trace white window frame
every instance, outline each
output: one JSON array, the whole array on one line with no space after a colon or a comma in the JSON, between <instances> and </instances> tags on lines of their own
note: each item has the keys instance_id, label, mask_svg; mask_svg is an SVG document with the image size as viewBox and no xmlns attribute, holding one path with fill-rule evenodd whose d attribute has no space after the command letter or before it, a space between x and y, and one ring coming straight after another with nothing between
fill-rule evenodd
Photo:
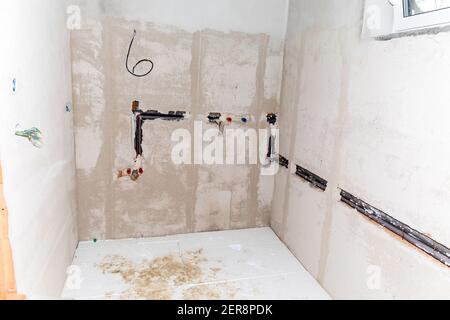
<instances>
[{"instance_id":1,"label":"white window frame","mask_svg":"<svg viewBox=\"0 0 450 320\"><path fill-rule=\"evenodd\" d=\"M431 28L441 27L443 26L450 25L450 8L440 9L438 10L405 17L405 11L406 0L389 0L393 7L394 11L394 17L393 32L396 33L421 30Z\"/></svg>"}]
</instances>

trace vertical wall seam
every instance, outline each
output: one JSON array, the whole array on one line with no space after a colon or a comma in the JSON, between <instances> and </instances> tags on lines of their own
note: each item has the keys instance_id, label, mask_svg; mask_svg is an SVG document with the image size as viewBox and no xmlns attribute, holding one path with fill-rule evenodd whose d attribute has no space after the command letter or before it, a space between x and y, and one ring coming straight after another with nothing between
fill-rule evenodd
<instances>
[{"instance_id":1,"label":"vertical wall seam","mask_svg":"<svg viewBox=\"0 0 450 320\"><path fill-rule=\"evenodd\" d=\"M257 132L261 127L260 119L262 119L263 109L263 103L265 95L265 76L269 46L270 37L267 35L261 35L260 37L259 54L256 78L256 87L255 105L253 108L256 119L256 126ZM254 227L257 225L257 218L258 214L264 214L259 211L259 205L258 192L261 180L260 169L260 165L251 165L251 178L250 180L251 204L250 208L255 208L250 211L249 226Z\"/></svg>"},{"instance_id":2,"label":"vertical wall seam","mask_svg":"<svg viewBox=\"0 0 450 320\"><path fill-rule=\"evenodd\" d=\"M72 212L74 227L76 234L75 234L77 244L79 241L79 232L80 234L79 226L80 224L78 220L79 218L78 205L79 197L78 182L76 151L75 123L76 119L75 116L76 108L73 108L74 104L74 95L73 90L75 79L74 80L73 63L72 65L73 60L72 49L73 51L72 43L73 43L72 39L73 31L69 31L69 45L69 49L70 59L69 63L70 69L70 101L72 105L71 121L72 125L71 139L72 139L73 165L73 175L72 186L73 197L71 205L73 212Z\"/></svg>"},{"instance_id":3,"label":"vertical wall seam","mask_svg":"<svg viewBox=\"0 0 450 320\"><path fill-rule=\"evenodd\" d=\"M296 85L297 91L295 99L293 108L294 112L293 116L291 120L290 130L290 134L289 159L294 159L296 147L296 141L299 134L297 124L298 126L299 109L301 92L302 80L302 74L304 63L305 50L306 50L305 44L308 37L307 33L299 39L301 42L299 54L300 58L297 69L297 81ZM285 192L285 196L283 210L283 214L281 230L281 237L284 241L286 240L287 226L287 222L290 209L290 201L291 181L294 174L290 171L286 180ZM286 79L283 79L283 87L285 84ZM286 58L284 64L286 65ZM283 94L282 97L283 100Z\"/></svg>"},{"instance_id":4,"label":"vertical wall seam","mask_svg":"<svg viewBox=\"0 0 450 320\"><path fill-rule=\"evenodd\" d=\"M107 18L102 20L103 30L103 47L102 49L105 56L103 64L105 75L104 92L105 90L105 118L107 119L106 123L112 124L104 126L106 132L105 135L107 142L104 143L110 145L110 153L107 152L108 147L106 146L107 157L109 164L108 168L114 168L115 146L114 131L115 133L116 123L113 116L116 110L112 112L108 112L108 107L115 105L109 101L115 101L114 96L115 91L110 88L114 85L114 81L111 78L110 68L106 65L111 63L111 38L109 34L111 27L110 21ZM106 189L105 216L105 231L107 240L115 238L115 215L113 202L115 198L114 195L114 190L112 173L108 173L106 182L108 186Z\"/></svg>"},{"instance_id":5,"label":"vertical wall seam","mask_svg":"<svg viewBox=\"0 0 450 320\"><path fill-rule=\"evenodd\" d=\"M339 38L340 51L342 62L341 87L338 108L339 108L338 117L336 121L337 127L337 132L331 160L332 166L330 172L330 189L327 195L326 206L326 214L324 224L322 230L322 236L318 280L321 285L325 286L325 281L330 249L331 230L333 223L333 209L335 205L335 193L339 185L341 164L342 158L341 153L343 141L343 138L348 111L348 88L350 68L345 50L345 40L342 34Z\"/></svg>"},{"instance_id":6,"label":"vertical wall seam","mask_svg":"<svg viewBox=\"0 0 450 320\"><path fill-rule=\"evenodd\" d=\"M203 52L203 32L200 31L193 34L192 49L191 79L192 119L191 129L192 137L195 129L195 122L197 119L200 105L201 95L201 64ZM198 166L194 166L192 172L193 177L192 186L193 184L192 193L191 209L190 207L187 219L187 232L195 232L195 212L197 203L197 193L199 185L199 170ZM191 144L191 160L193 159L195 150Z\"/></svg>"}]
</instances>

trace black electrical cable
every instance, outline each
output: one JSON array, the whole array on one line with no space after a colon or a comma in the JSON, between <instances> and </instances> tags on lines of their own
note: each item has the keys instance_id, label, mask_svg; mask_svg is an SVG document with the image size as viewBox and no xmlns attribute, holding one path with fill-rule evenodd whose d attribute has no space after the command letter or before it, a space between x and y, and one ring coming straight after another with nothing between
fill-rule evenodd
<instances>
[{"instance_id":1,"label":"black electrical cable","mask_svg":"<svg viewBox=\"0 0 450 320\"><path fill-rule=\"evenodd\" d=\"M144 77L148 75L152 72L154 68L154 64L152 60L146 59L142 59L137 62L130 71L129 64L129 58L132 46L135 39L137 33L135 29L134 31L133 37L130 43L127 55L126 62L126 68L128 72L132 75L136 77ZM141 74L136 74L135 69L142 63L146 63L144 62L150 63L151 67L149 71L145 73Z\"/></svg>"}]
</instances>

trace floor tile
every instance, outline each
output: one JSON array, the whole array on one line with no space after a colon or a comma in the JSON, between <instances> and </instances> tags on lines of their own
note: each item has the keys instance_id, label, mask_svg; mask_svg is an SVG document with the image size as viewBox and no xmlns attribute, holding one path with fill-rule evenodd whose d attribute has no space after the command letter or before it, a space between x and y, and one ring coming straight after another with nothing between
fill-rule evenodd
<instances>
[{"instance_id":1,"label":"floor tile","mask_svg":"<svg viewBox=\"0 0 450 320\"><path fill-rule=\"evenodd\" d=\"M260 228L243 230L201 233L145 239L134 239L80 243L73 262L62 298L67 299L108 300L146 299L155 300L182 299L223 299L227 300L238 299L330 299L327 294L286 247L276 236L270 228Z\"/></svg>"}]
</instances>

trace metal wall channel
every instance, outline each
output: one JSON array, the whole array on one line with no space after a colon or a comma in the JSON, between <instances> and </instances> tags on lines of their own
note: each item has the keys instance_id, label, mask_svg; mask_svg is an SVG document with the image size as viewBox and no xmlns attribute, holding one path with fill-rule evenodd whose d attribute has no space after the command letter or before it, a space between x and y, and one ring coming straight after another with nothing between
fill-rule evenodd
<instances>
[{"instance_id":1,"label":"metal wall channel","mask_svg":"<svg viewBox=\"0 0 450 320\"><path fill-rule=\"evenodd\" d=\"M327 186L328 182L324 179L305 169L300 166L296 165L296 175L300 177L308 182L315 188L317 188L323 191L326 191Z\"/></svg>"},{"instance_id":2,"label":"metal wall channel","mask_svg":"<svg viewBox=\"0 0 450 320\"><path fill-rule=\"evenodd\" d=\"M279 155L279 162L278 160L279 165L286 168L287 170L289 167L289 160L284 157L281 155Z\"/></svg>"},{"instance_id":3,"label":"metal wall channel","mask_svg":"<svg viewBox=\"0 0 450 320\"><path fill-rule=\"evenodd\" d=\"M394 233L442 263L448 267L450 267L450 249L427 236L390 216L378 209L373 207L362 200L354 196L347 192L342 190L341 193L341 201L345 203L367 217Z\"/></svg>"},{"instance_id":4,"label":"metal wall channel","mask_svg":"<svg viewBox=\"0 0 450 320\"><path fill-rule=\"evenodd\" d=\"M142 146L143 142L143 126L145 121L163 120L166 121L180 121L186 119L186 112L182 111L171 111L166 114L158 111L152 110L145 112L136 108L140 105L136 100L133 104L133 113L135 116L136 125L135 138L134 142L136 154L138 156L143 154L143 150Z\"/></svg>"}]
</instances>

